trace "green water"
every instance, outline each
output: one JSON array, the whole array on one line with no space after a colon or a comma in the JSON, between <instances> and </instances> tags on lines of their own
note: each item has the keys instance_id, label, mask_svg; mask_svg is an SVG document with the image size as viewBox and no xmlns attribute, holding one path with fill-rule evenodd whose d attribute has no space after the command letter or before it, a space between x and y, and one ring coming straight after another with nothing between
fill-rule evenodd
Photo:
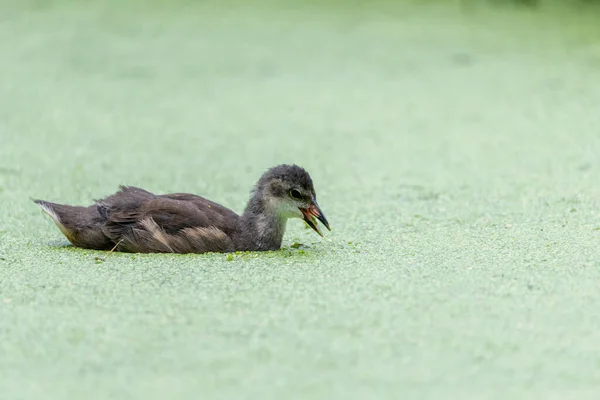
<instances>
[{"instance_id":1,"label":"green water","mask_svg":"<svg viewBox=\"0 0 600 400\"><path fill-rule=\"evenodd\" d=\"M139 399L522 398L596 398L600 387L600 132L600 49L594 26L579 24L577 16L510 10L487 11L441 6L376 4L351 7L219 5L215 2L143 6L139 3L64 3L2 3L0 92L0 399ZM321 205L333 228L321 238L298 221L291 221L280 252L239 255L154 255L110 254L73 249L29 197L81 205L115 191L119 184L138 185L155 192L193 191L241 212L253 184L265 169L279 163L297 163L310 170Z\"/></svg>"}]
</instances>

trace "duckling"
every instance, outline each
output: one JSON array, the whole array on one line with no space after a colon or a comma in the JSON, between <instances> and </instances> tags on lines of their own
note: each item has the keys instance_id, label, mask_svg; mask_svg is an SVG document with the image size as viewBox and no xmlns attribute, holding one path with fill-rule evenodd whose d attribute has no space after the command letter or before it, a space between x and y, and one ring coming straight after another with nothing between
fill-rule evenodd
<instances>
[{"instance_id":1,"label":"duckling","mask_svg":"<svg viewBox=\"0 0 600 400\"><path fill-rule=\"evenodd\" d=\"M268 169L256 183L243 213L239 215L232 210L198 195L179 193L157 195L143 189L131 186L120 186L119 191L88 206L75 206L58 204L43 200L34 200L52 219L64 235L74 246L87 249L104 250L139 253L192 253L250 251L270 251L280 249L288 218L301 218L319 235L323 236L317 225L317 219L330 231L329 223L318 205L312 179L306 170L296 165L283 164Z\"/></svg>"}]
</instances>

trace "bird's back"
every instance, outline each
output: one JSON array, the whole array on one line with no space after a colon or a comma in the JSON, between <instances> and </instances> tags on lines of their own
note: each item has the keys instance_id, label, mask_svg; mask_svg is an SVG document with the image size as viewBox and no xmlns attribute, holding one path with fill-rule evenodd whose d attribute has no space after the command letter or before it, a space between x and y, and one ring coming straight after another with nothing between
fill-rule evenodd
<instances>
[{"instance_id":1,"label":"bird's back","mask_svg":"<svg viewBox=\"0 0 600 400\"><path fill-rule=\"evenodd\" d=\"M140 188L129 186L121 186L119 191L105 198L97 200L93 206L83 207L63 205L36 200L53 219L62 232L75 246L100 250L113 249L118 251L147 252L201 253L215 251L223 252L235 250L232 238L238 228L239 216L230 209L197 195L182 193L157 195Z\"/></svg>"}]
</instances>

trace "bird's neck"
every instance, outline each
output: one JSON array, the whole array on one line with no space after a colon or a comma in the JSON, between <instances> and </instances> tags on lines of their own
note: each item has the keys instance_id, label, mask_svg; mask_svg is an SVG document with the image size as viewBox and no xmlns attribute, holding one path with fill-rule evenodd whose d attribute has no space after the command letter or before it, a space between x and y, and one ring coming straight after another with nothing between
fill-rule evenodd
<instances>
[{"instance_id":1,"label":"bird's neck","mask_svg":"<svg viewBox=\"0 0 600 400\"><path fill-rule=\"evenodd\" d=\"M254 251L257 250L276 250L280 248L285 231L287 221L287 217L281 214L274 205L257 191L250 199L245 210L240 219L240 231L242 246L246 250Z\"/></svg>"}]
</instances>

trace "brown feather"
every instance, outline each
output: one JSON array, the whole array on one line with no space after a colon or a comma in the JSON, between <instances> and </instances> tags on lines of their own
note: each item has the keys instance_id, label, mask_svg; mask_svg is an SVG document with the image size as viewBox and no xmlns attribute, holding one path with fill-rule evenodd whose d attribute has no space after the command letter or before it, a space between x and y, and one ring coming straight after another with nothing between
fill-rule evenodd
<instances>
[{"instance_id":1,"label":"brown feather","mask_svg":"<svg viewBox=\"0 0 600 400\"><path fill-rule=\"evenodd\" d=\"M141 252L199 253L221 251L225 249L233 249L233 243L227 234L233 234L237 227L237 214L219 205L213 205L209 208L201 208L198 204L203 199L196 195L195 202L180 199L184 196L174 196L177 200L165 194L138 203L134 202L129 203L123 202L119 199L108 205L107 218L101 229L105 236L114 241L123 240L118 249L122 251ZM119 205L111 208L111 204Z\"/></svg>"},{"instance_id":2,"label":"brown feather","mask_svg":"<svg viewBox=\"0 0 600 400\"><path fill-rule=\"evenodd\" d=\"M94 206L87 207L64 205L49 202L41 200L35 200L35 203L39 204L44 212L48 214L68 240L75 246L90 249L108 250L115 246L113 242L101 232L100 227L103 219Z\"/></svg>"}]
</instances>

